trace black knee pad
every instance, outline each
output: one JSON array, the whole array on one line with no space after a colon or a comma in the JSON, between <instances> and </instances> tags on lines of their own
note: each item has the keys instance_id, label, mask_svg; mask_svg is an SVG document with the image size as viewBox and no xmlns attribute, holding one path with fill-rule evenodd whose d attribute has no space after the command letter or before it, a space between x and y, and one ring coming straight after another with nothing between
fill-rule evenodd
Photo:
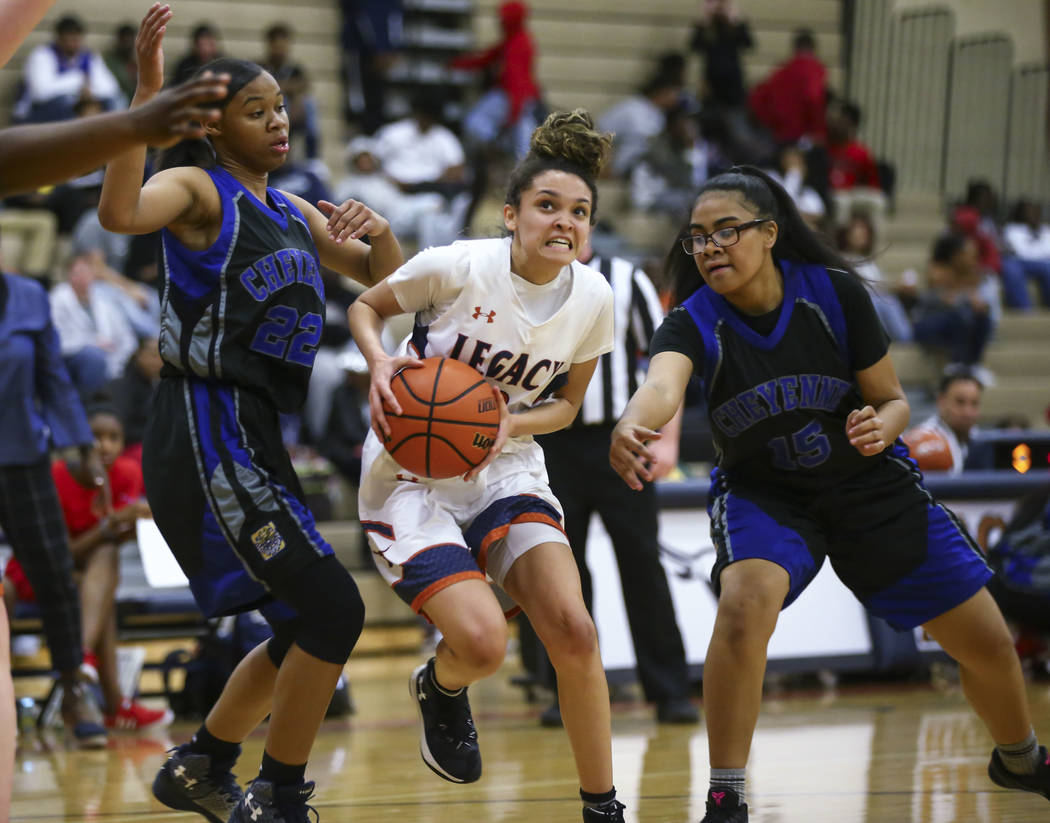
<instances>
[{"instance_id":1,"label":"black knee pad","mask_svg":"<svg viewBox=\"0 0 1050 823\"><path fill-rule=\"evenodd\" d=\"M274 666L279 668L284 658L291 646L295 641L302 622L297 618L292 620L270 625L274 634L267 643L267 653Z\"/></svg>"},{"instance_id":2,"label":"black knee pad","mask_svg":"<svg viewBox=\"0 0 1050 823\"><path fill-rule=\"evenodd\" d=\"M282 596L299 614L294 642L306 652L324 661L341 665L346 662L360 635L364 622L364 604L354 580L334 556L325 556L291 576L282 587Z\"/></svg>"}]
</instances>

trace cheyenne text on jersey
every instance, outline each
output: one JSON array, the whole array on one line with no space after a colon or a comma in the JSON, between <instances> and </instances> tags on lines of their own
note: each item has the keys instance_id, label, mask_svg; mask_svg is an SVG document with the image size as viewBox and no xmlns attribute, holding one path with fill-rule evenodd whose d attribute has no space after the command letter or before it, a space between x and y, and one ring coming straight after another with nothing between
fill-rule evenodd
<instances>
[{"instance_id":1,"label":"cheyenne text on jersey","mask_svg":"<svg viewBox=\"0 0 1050 823\"><path fill-rule=\"evenodd\" d=\"M711 416L714 423L729 436L735 437L757 423L773 416L798 409L822 410L833 413L852 386L850 382L826 375L810 374L784 376L766 381L738 394L715 409Z\"/></svg>"},{"instance_id":2,"label":"cheyenne text on jersey","mask_svg":"<svg viewBox=\"0 0 1050 823\"><path fill-rule=\"evenodd\" d=\"M255 301L261 302L274 293L294 283L301 283L311 286L323 301L324 297L323 286L317 261L310 253L298 248L285 248L261 258L241 273L238 279Z\"/></svg>"}]
</instances>

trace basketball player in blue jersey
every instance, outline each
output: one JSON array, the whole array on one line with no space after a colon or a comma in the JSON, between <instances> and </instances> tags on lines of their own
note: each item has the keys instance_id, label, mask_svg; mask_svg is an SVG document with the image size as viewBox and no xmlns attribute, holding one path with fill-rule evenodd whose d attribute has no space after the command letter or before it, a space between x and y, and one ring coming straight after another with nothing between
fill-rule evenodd
<instances>
[{"instance_id":1,"label":"basketball player in blue jersey","mask_svg":"<svg viewBox=\"0 0 1050 823\"><path fill-rule=\"evenodd\" d=\"M509 237L463 241L421 252L386 280L365 292L350 309L351 330L370 366L373 428L364 447L359 510L378 569L402 599L435 624L444 636L433 658L411 674L410 688L423 720L420 747L424 762L439 776L460 784L479 780L483 764L466 691L469 685L498 670L505 655L508 631L503 609L486 580L494 580L528 615L556 668L563 717L579 776L585 822L624 820L613 786L609 696L594 626L583 600L579 575L562 526L562 509L549 488L542 451L531 435L565 429L576 417L597 360L613 346L613 294L603 275L575 260L591 233L597 197L595 180L608 150L609 136L597 133L587 112L554 113L534 132L529 154L511 175L503 213ZM380 441L389 431L381 402L400 412L389 385L396 370L437 354L467 362L490 380L501 409L501 428L485 462L460 478L438 480L416 477L400 469ZM414 312L415 330L392 358L382 349L380 334L385 317Z\"/></svg>"},{"instance_id":2,"label":"basketball player in blue jersey","mask_svg":"<svg viewBox=\"0 0 1050 823\"><path fill-rule=\"evenodd\" d=\"M143 185L144 150L129 151L108 164L99 209L100 222L109 230L136 235L161 229L164 273L160 346L164 365L143 447L144 478L154 519L186 574L201 610L209 617L260 608L272 626L274 637L245 656L192 741L177 748L154 781L154 795L168 807L199 813L214 823L306 821L313 784L304 781L306 761L339 676L362 628L364 608L355 584L317 530L281 439L278 414L302 407L325 312L321 264L371 286L404 261L386 220L359 203L319 204L327 216L304 200L267 187L267 174L283 163L288 150L288 120L278 82L254 63L220 59L205 69L229 76L228 93L199 145L179 144L184 153ZM163 83L162 39L171 9L156 3L142 22L137 41L139 76L133 108L153 98ZM230 771L242 740L270 714L261 771L243 795ZM193 164L195 149L203 149L203 161ZM371 247L357 239L368 234Z\"/></svg>"},{"instance_id":3,"label":"basketball player in blue jersey","mask_svg":"<svg viewBox=\"0 0 1050 823\"><path fill-rule=\"evenodd\" d=\"M988 772L995 784L1050 796L1050 762L1031 725L1020 664L1002 616L985 587L992 574L954 515L932 499L899 436L908 421L909 407L887 352L888 342L860 278L804 224L786 191L764 174L746 166L711 179L699 190L686 229L667 258L680 302L653 336L651 368L613 433L610 462L629 486L638 490L649 476L647 444L673 415L693 374L702 377L718 458L707 503L717 558L711 577L719 595L718 612L704 667L704 702L712 774L703 823L744 823L747 819L744 772L761 701L767 646L780 610L790 604L815 576L826 558L867 609L903 631L920 625L959 663L964 693L996 742Z\"/></svg>"}]
</instances>

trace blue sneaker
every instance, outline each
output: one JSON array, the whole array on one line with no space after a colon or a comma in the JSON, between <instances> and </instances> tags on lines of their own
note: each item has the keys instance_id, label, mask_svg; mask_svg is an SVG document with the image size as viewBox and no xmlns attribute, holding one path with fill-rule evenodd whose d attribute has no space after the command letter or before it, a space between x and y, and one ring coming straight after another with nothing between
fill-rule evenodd
<instances>
[{"instance_id":1,"label":"blue sneaker","mask_svg":"<svg viewBox=\"0 0 1050 823\"><path fill-rule=\"evenodd\" d=\"M187 743L173 749L169 758L157 774L152 787L154 796L164 805L175 810L193 812L201 815L212 823L226 823L242 797L242 792L233 774L221 764L213 764L212 759L209 755L192 752Z\"/></svg>"},{"instance_id":2,"label":"blue sneaker","mask_svg":"<svg viewBox=\"0 0 1050 823\"><path fill-rule=\"evenodd\" d=\"M228 823L310 823L309 813L313 813L313 822L317 823L319 817L316 809L307 804L313 793L315 786L314 782L305 782L301 784L288 786L278 786L270 782L256 779L249 784L243 798L230 815Z\"/></svg>"},{"instance_id":3,"label":"blue sneaker","mask_svg":"<svg viewBox=\"0 0 1050 823\"><path fill-rule=\"evenodd\" d=\"M476 730L474 725L465 687L455 696L444 694L435 687L433 673L434 657L414 670L410 678L410 691L419 711L423 727L420 739L420 751L426 765L444 779L457 783L468 783L477 781L481 777L482 765Z\"/></svg>"}]
</instances>

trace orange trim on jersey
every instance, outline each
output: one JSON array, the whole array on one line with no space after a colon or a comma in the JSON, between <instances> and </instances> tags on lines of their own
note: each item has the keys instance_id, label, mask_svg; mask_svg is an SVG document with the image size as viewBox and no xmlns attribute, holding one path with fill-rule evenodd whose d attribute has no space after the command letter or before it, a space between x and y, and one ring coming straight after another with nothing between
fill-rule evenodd
<instances>
[{"instance_id":1,"label":"orange trim on jersey","mask_svg":"<svg viewBox=\"0 0 1050 823\"><path fill-rule=\"evenodd\" d=\"M477 579L486 580L485 575L479 571L466 571L450 575L439 580L431 584L421 591L412 601L411 607L416 613L420 613L426 601L439 592L451 585L464 580L473 579Z\"/></svg>"}]
</instances>

